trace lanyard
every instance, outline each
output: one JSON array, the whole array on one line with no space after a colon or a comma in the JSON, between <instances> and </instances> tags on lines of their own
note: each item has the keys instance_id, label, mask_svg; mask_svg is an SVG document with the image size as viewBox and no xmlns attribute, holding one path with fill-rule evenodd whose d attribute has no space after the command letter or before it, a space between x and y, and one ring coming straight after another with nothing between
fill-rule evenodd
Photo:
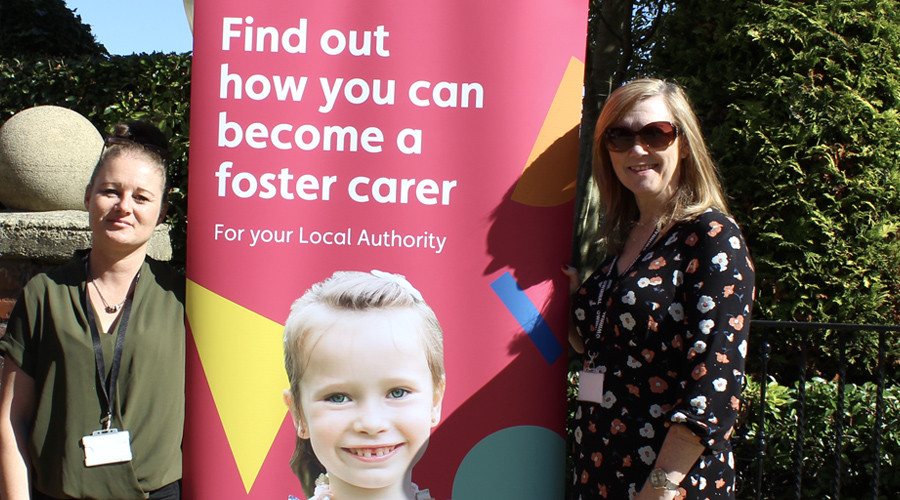
<instances>
[{"instance_id":1,"label":"lanyard","mask_svg":"<svg viewBox=\"0 0 900 500\"><path fill-rule=\"evenodd\" d=\"M119 319L116 340L109 378L104 381L104 375L106 371L99 331L87 290L85 290L85 306L89 328L91 333L96 365L97 380L102 390L103 402L106 412L100 422L104 425L106 430L111 429L113 406L116 400L117 382L127 327L129 320L132 302L131 295L140 276L139 271L133 281L126 298L124 308ZM85 262L86 275L90 280L90 275L86 257Z\"/></svg>"},{"instance_id":2,"label":"lanyard","mask_svg":"<svg viewBox=\"0 0 900 500\"><path fill-rule=\"evenodd\" d=\"M594 328L595 334L595 338L600 338L605 321L607 311L603 305L603 299L606 292L612 283L611 273L607 278L600 286L597 301L598 313L596 316ZM627 267L621 275L627 274L641 256L645 253L659 235L659 231L657 227L653 232L631 264ZM618 255L613 258L609 268L612 273L618 274L616 267L618 259ZM602 313L599 312L602 308Z\"/></svg>"}]
</instances>

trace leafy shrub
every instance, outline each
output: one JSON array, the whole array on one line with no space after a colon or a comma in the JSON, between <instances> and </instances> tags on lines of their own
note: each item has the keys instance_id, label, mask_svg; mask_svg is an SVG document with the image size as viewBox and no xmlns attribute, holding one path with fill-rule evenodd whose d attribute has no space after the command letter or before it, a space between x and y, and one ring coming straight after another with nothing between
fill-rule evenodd
<instances>
[{"instance_id":1,"label":"leafy shrub","mask_svg":"<svg viewBox=\"0 0 900 500\"><path fill-rule=\"evenodd\" d=\"M801 492L803 498L831 499L834 482L834 446L836 435L838 382L815 377L806 383L803 411L803 424ZM845 384L843 416L843 438L841 442L840 483L840 498L846 500L871 499L874 470L875 405L877 387L873 382L862 384ZM772 378L766 382L765 438L767 445L763 463L762 498L770 499L795 498L796 482L794 478L795 456L800 450L796 442L800 406L798 386L786 387ZM739 473L742 479L738 498L755 498L755 484L758 461L756 439L759 435L760 383L750 378L744 392L746 413L734 437ZM900 428L895 424L900 418L900 387L892 386L885 390L883 408L880 465L880 498L887 499L889 494L900 490L900 476L896 472L900 459Z\"/></svg>"},{"instance_id":2,"label":"leafy shrub","mask_svg":"<svg viewBox=\"0 0 900 500\"><path fill-rule=\"evenodd\" d=\"M683 83L691 97L723 177L733 212L742 226L757 267L758 296L753 317L759 319L871 324L900 324L900 147L900 3L892 0L830 0L824 3L789 0L679 0L661 27L663 38L653 51L652 73ZM771 331L772 359L769 369L782 382L768 381L767 418L768 443L762 498L793 498L794 439L797 417L796 362L805 355L813 379L807 384L802 485L805 498L829 498L834 480L831 445L834 440L836 386L834 382L841 343L837 332ZM841 498L871 498L872 434L875 402L873 386L877 333L846 334L847 372L845 430L842 451ZM880 473L882 495L900 490L896 464L898 453L898 387L889 385L885 395L885 431ZM750 411L737 435L744 498L753 498L759 386L751 381L746 392ZM900 335L887 335L888 384L899 382ZM760 357L748 356L748 372L755 372ZM760 329L754 328L750 343L760 343Z\"/></svg>"}]
</instances>

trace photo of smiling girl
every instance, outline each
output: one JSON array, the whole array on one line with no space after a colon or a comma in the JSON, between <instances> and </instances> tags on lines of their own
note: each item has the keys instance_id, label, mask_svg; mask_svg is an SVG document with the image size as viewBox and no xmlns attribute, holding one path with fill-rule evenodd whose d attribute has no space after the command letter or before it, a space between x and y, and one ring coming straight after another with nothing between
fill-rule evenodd
<instances>
[{"instance_id":1,"label":"photo of smiling girl","mask_svg":"<svg viewBox=\"0 0 900 500\"><path fill-rule=\"evenodd\" d=\"M420 490L412 481L412 468L424 453L431 431L439 423L445 384L442 331L435 315L422 296L403 276L379 271L363 272L339 271L327 279L314 285L293 304L285 325L284 342L285 364L291 387L284 391L284 399L291 412L298 438L291 464L308 498L315 500L348 500L363 499L396 500L430 500L429 490Z\"/></svg>"}]
</instances>

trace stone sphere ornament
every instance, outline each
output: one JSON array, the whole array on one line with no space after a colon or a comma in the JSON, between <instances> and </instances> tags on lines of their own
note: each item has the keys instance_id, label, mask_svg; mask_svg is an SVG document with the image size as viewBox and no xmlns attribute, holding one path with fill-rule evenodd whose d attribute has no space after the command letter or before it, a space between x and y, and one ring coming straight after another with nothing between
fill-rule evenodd
<instances>
[{"instance_id":1,"label":"stone sphere ornament","mask_svg":"<svg viewBox=\"0 0 900 500\"><path fill-rule=\"evenodd\" d=\"M0 201L5 208L31 211L84 210L84 193L103 146L103 138L91 122L77 112L61 107L48 105L28 108L9 118L0 128Z\"/></svg>"}]
</instances>

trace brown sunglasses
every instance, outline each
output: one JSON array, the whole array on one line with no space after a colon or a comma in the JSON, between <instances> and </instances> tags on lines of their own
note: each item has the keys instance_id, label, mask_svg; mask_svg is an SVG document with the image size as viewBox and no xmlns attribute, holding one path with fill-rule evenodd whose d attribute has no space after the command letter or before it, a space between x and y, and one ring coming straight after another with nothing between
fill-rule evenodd
<instances>
[{"instance_id":1,"label":"brown sunglasses","mask_svg":"<svg viewBox=\"0 0 900 500\"><path fill-rule=\"evenodd\" d=\"M624 127L610 127L606 129L603 135L604 142L608 150L614 152L624 152L630 150L635 144L638 139L649 148L655 150L662 150L668 148L681 133L676 125L667 121L651 122L637 131Z\"/></svg>"}]
</instances>

